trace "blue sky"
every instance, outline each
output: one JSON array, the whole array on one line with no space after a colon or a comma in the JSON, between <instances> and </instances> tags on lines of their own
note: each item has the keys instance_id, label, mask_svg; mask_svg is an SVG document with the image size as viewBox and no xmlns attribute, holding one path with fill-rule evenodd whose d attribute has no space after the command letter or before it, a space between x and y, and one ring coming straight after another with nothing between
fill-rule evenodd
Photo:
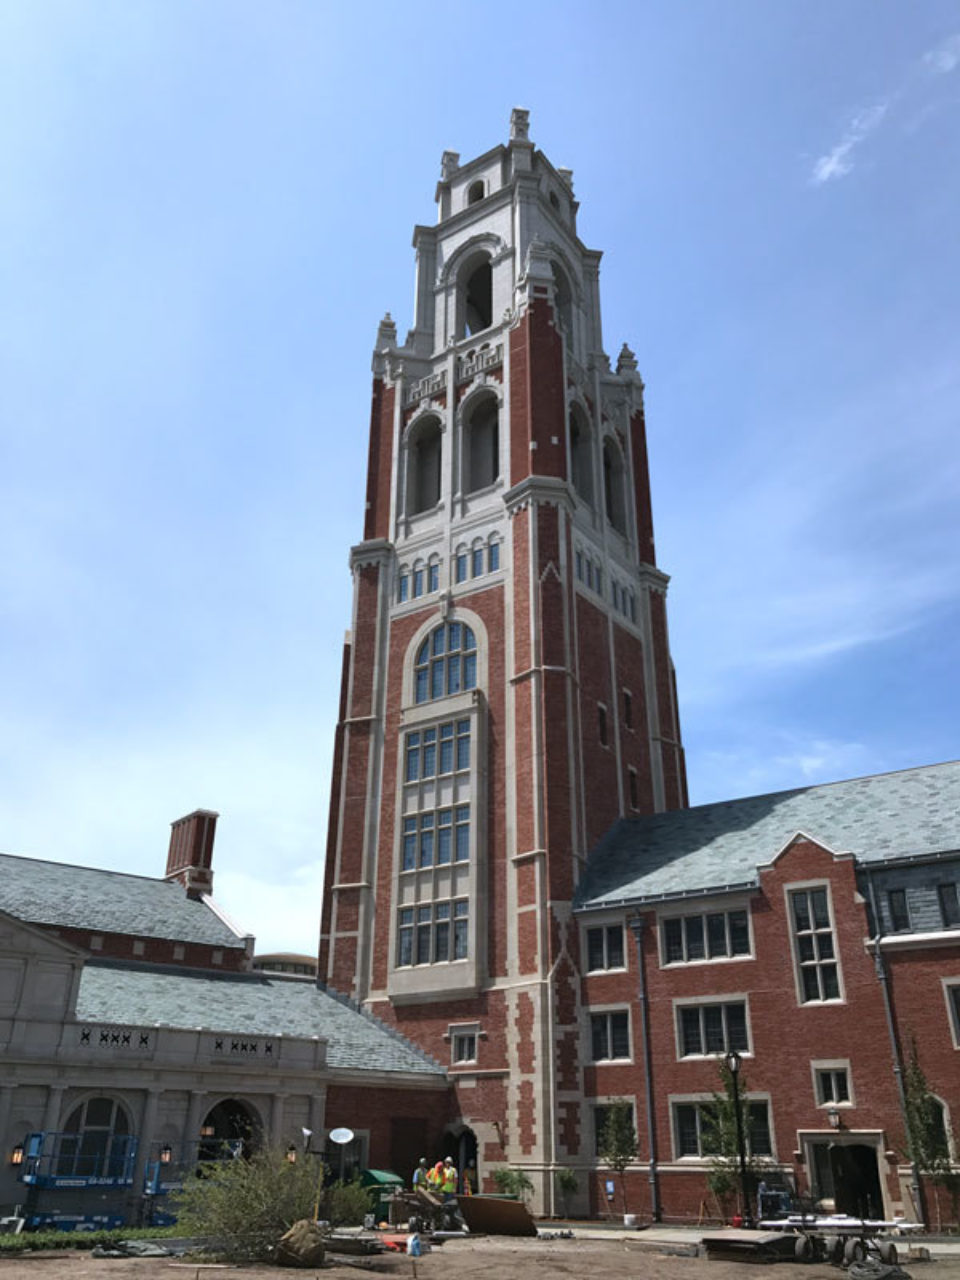
<instances>
[{"instance_id":1,"label":"blue sky","mask_svg":"<svg viewBox=\"0 0 960 1280\"><path fill-rule=\"evenodd\" d=\"M199 806L218 809L217 898L266 947L315 947L341 639L351 611L347 550L361 535L371 347L383 311L411 323L414 224L435 221L433 193L444 148L471 157L506 139L512 106L531 109L531 136L555 164L573 168L584 243L601 250L606 350L632 345L646 381L659 563L672 577L670 622L694 803L955 758L958 753L960 405L960 14L954 4L712 2L576 4L335 5L316 1L0 0L0 767L0 847L12 853L162 874L170 820Z\"/></svg>"}]
</instances>

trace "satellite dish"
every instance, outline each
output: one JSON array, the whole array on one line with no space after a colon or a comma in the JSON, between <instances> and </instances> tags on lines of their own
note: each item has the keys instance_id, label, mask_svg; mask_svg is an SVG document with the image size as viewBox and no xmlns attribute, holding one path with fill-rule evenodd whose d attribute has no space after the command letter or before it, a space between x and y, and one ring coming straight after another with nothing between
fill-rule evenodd
<instances>
[{"instance_id":1,"label":"satellite dish","mask_svg":"<svg viewBox=\"0 0 960 1280\"><path fill-rule=\"evenodd\" d=\"M328 1136L331 1141L339 1145L345 1145L351 1142L354 1138L354 1133L351 1129L344 1127L340 1127L331 1131Z\"/></svg>"}]
</instances>

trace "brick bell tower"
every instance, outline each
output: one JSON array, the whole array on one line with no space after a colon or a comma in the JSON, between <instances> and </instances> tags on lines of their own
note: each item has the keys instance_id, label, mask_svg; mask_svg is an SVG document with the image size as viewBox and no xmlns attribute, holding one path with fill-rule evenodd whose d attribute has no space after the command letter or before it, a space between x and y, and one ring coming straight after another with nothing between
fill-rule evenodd
<instances>
[{"instance_id":1,"label":"brick bell tower","mask_svg":"<svg viewBox=\"0 0 960 1280\"><path fill-rule=\"evenodd\" d=\"M617 817L683 807L687 791L664 603L668 579L655 565L641 380L633 354L624 345L613 372L602 347L598 279L600 254L580 243L571 170L557 169L529 141L527 111L512 112L510 141L465 164L446 151L436 193L438 222L417 228L414 325L401 345L389 314L380 324L374 360L364 540L352 548L353 618L346 642L334 763L320 948L320 980L350 995L451 1067L460 1114L450 1133L461 1158L475 1151L480 1175L499 1163L525 1168L537 1187L536 1203L549 1209L553 1168L581 1154L581 935L570 904L588 851Z\"/></svg>"}]
</instances>

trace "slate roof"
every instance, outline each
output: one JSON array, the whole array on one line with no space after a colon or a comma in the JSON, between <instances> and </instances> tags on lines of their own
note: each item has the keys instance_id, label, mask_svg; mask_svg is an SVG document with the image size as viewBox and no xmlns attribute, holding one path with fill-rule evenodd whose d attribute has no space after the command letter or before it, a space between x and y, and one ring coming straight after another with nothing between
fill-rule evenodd
<instances>
[{"instance_id":1,"label":"slate roof","mask_svg":"<svg viewBox=\"0 0 960 1280\"><path fill-rule=\"evenodd\" d=\"M310 984L257 971L243 974L208 974L201 971L140 966L98 960L88 962L82 971L76 1016L83 1021L140 1025L162 1023L181 1028L237 1032L248 1035L320 1036L328 1041L327 1066L336 1069L404 1072L445 1077L445 1069L391 1029L332 994Z\"/></svg>"},{"instance_id":2,"label":"slate roof","mask_svg":"<svg viewBox=\"0 0 960 1280\"><path fill-rule=\"evenodd\" d=\"M241 937L202 900L189 898L180 882L2 854L0 854L0 908L29 923L84 929L92 932L119 933L224 947L243 947Z\"/></svg>"},{"instance_id":3,"label":"slate roof","mask_svg":"<svg viewBox=\"0 0 960 1280\"><path fill-rule=\"evenodd\" d=\"M891 858L960 852L960 760L937 765L712 804L642 818L618 820L590 855L574 906L581 909L757 883L757 867L770 862L799 831L837 852L849 852L867 864Z\"/></svg>"}]
</instances>

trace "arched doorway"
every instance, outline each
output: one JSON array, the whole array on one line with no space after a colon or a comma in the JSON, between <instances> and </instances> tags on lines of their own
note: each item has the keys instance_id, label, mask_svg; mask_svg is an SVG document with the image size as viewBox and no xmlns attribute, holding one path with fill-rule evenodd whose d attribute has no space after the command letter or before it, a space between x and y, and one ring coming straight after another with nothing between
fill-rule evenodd
<instances>
[{"instance_id":1,"label":"arched doorway","mask_svg":"<svg viewBox=\"0 0 960 1280\"><path fill-rule=\"evenodd\" d=\"M247 1104L235 1099L225 1099L214 1106L207 1114L201 1126L198 1156L199 1160L218 1160L235 1156L247 1158L261 1146L262 1133L259 1117Z\"/></svg>"},{"instance_id":2,"label":"arched doorway","mask_svg":"<svg viewBox=\"0 0 960 1280\"><path fill-rule=\"evenodd\" d=\"M449 1131L444 1136L442 1146L442 1158L449 1156L453 1159L459 1173L461 1188L463 1184L463 1175L465 1170L471 1171L468 1176L472 1175L473 1182L472 1191L479 1191L479 1173L477 1161L478 1146L476 1135L469 1127L463 1127Z\"/></svg>"}]
</instances>

